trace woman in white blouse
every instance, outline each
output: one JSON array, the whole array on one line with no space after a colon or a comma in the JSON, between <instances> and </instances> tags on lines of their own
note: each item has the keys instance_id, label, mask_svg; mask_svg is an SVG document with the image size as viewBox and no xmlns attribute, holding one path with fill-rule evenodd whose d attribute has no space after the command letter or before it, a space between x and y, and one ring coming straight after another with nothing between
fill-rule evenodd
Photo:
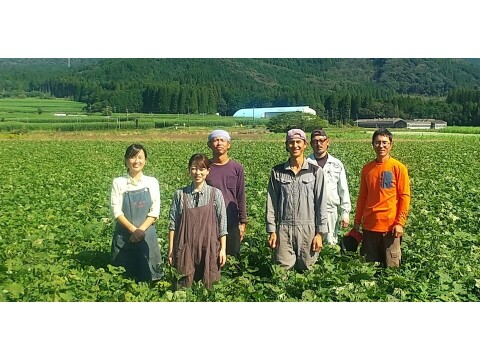
<instances>
[{"instance_id":1,"label":"woman in white blouse","mask_svg":"<svg viewBox=\"0 0 480 360\"><path fill-rule=\"evenodd\" d=\"M114 235L112 241L112 253L113 265L125 267L126 275L140 281L154 281L163 277L162 262L154 223L158 219L160 211L160 190L158 180L153 177L144 175L143 171L147 158L147 152L143 145L133 144L126 149L124 159L127 170L127 174L113 180L111 192L111 210L116 221Z\"/></svg>"}]
</instances>

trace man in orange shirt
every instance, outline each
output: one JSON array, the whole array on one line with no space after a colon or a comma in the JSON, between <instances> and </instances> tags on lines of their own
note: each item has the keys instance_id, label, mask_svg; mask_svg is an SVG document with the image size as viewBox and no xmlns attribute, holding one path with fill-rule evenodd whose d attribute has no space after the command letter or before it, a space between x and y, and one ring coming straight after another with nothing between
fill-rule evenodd
<instances>
[{"instance_id":1,"label":"man in orange shirt","mask_svg":"<svg viewBox=\"0 0 480 360\"><path fill-rule=\"evenodd\" d=\"M410 188L408 172L406 166L397 160L391 157L390 152L393 146L393 137L390 131L386 129L379 129L373 133L372 142L373 148L376 154L376 159L366 164L361 171L360 186L354 222L354 229L359 230L362 224L363 237L360 253L368 261L379 262L385 267L399 267L401 260L401 250L400 245L410 206Z\"/></svg>"}]
</instances>

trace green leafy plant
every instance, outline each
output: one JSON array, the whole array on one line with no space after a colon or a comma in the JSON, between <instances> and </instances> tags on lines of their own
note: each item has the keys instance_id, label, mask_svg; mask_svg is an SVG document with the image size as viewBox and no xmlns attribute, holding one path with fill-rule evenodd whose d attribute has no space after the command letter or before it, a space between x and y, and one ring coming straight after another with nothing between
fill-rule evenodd
<instances>
[{"instance_id":1,"label":"green leafy plant","mask_svg":"<svg viewBox=\"0 0 480 360\"><path fill-rule=\"evenodd\" d=\"M109 193L112 179L124 173L121 155L132 139L115 141L85 140L29 140L1 139L0 158L2 165L0 195L1 200L0 233L0 301L179 301L198 302L228 301L235 302L304 301L480 301L480 250L479 189L475 164L480 157L480 138L473 136L407 136L395 135L393 155L407 165L411 176L412 206L402 245L402 265L400 269L380 269L374 264L365 262L360 255L342 256L338 246L325 246L313 271L302 273L284 270L273 263L273 252L266 246L265 219L266 190L270 167L286 160L283 138L265 136L262 140L234 140L230 155L246 167L248 225L239 260L229 257L220 279L210 291L198 283L189 289L175 290L174 286L179 274L166 263L169 207L174 190L188 183L186 167L189 156L196 151L209 152L205 141L167 141L148 139L144 143L149 150L149 160L144 172L159 179L162 199L161 214L156 226L161 251L164 258L164 278L154 284L138 283L124 276L124 269L110 265L110 247L114 224L109 211ZM359 173L363 164L373 158L369 132L348 130L344 133L332 133L331 153L344 161L354 209L358 190Z\"/></svg>"}]
</instances>

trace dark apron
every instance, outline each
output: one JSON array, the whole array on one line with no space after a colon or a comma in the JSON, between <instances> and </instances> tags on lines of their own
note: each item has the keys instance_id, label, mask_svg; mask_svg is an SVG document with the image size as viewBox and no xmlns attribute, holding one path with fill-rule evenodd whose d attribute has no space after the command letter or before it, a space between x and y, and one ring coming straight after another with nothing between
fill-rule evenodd
<instances>
[{"instance_id":1,"label":"dark apron","mask_svg":"<svg viewBox=\"0 0 480 360\"><path fill-rule=\"evenodd\" d=\"M162 262L155 226L150 226L145 232L146 236L145 239L137 243L128 242L131 235L132 234L117 221L111 247L113 263L114 266L123 266L126 271L126 275L140 281L148 281L157 280L163 277ZM123 196L122 210L126 218L138 228L146 219L152 203L150 193L148 188L138 190L125 192Z\"/></svg>"},{"instance_id":2,"label":"dark apron","mask_svg":"<svg viewBox=\"0 0 480 360\"><path fill-rule=\"evenodd\" d=\"M174 266L184 277L179 283L180 286L190 287L194 281L201 280L206 288L211 288L212 282L220 280L220 268L219 259L220 243L218 239L218 227L214 204L214 189L212 189L210 201L207 205L199 207L191 208L187 208L187 195L184 189L183 196L183 210L178 230L175 233L173 255Z\"/></svg>"}]
</instances>

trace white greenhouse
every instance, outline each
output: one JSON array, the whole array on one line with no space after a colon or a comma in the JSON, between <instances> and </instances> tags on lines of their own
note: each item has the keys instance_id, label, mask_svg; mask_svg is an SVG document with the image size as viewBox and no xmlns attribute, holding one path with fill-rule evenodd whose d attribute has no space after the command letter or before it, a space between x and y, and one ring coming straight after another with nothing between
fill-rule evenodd
<instances>
[{"instance_id":1,"label":"white greenhouse","mask_svg":"<svg viewBox=\"0 0 480 360\"><path fill-rule=\"evenodd\" d=\"M297 106L295 107L280 107L258 108L246 108L236 111L233 117L258 118L270 118L277 115L285 113L294 112L301 112L316 115L316 111L307 106Z\"/></svg>"}]
</instances>

